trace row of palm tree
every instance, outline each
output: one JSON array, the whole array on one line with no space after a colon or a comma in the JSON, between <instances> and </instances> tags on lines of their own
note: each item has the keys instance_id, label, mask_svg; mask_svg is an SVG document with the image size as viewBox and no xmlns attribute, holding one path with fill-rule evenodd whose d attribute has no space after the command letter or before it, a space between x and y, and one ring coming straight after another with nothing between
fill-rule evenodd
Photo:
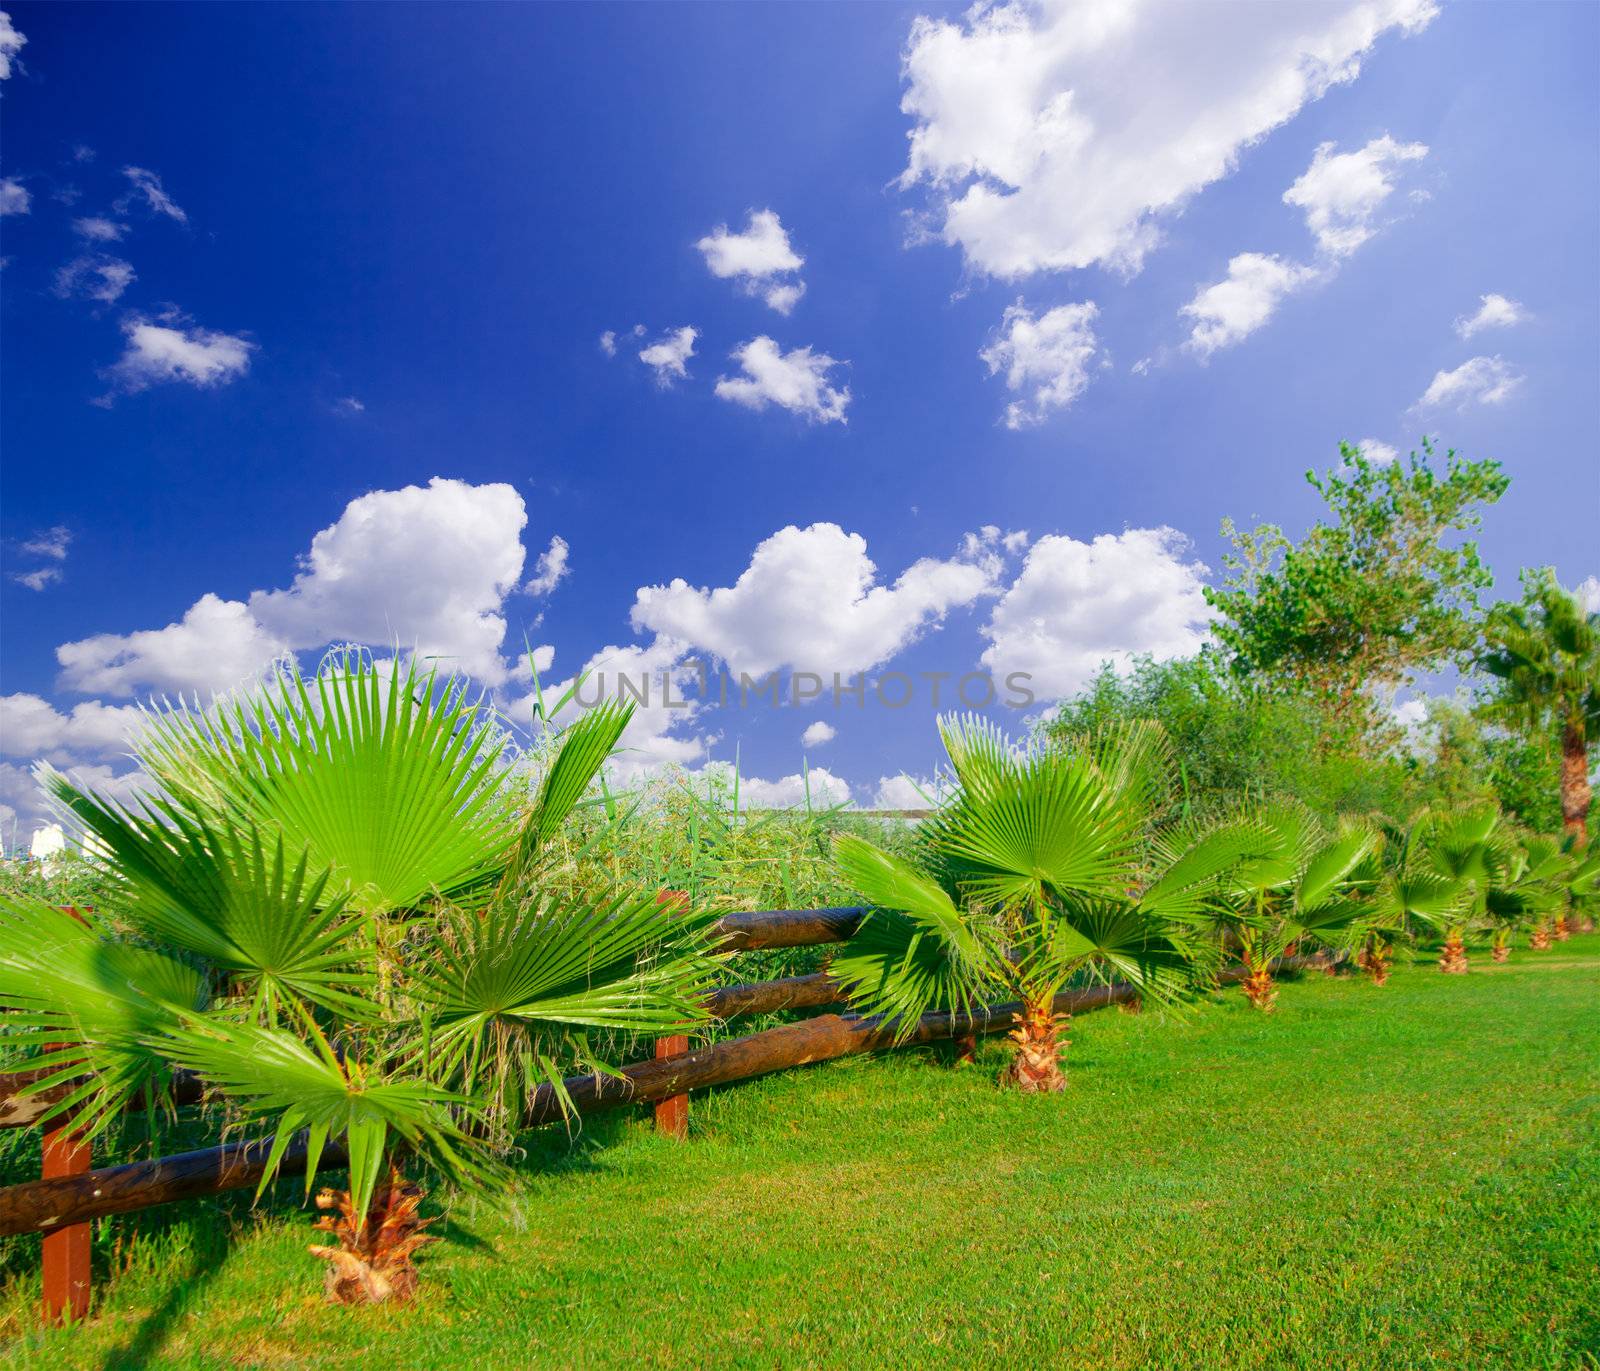
<instances>
[{"instance_id":1,"label":"row of palm tree","mask_svg":"<svg viewBox=\"0 0 1600 1371\"><path fill-rule=\"evenodd\" d=\"M681 1032L705 1020L703 997L720 972L704 914L626 884L556 898L548 853L618 743L631 709L601 704L549 741L531 786L494 714L454 679L340 654L307 680L291 667L270 685L203 711L183 706L151 712L137 752L156 788L124 805L49 772L44 783L110 873L114 895L80 924L34 898L0 899L0 993L5 1046L45 1070L35 1089L65 1091L54 1112L93 1137L140 1096L156 1106L179 1069L199 1077L230 1121L271 1127L266 1187L291 1146L305 1149L307 1178L334 1142L348 1154L349 1189L318 1193L328 1294L344 1303L403 1298L415 1287L424 1180L489 1191L507 1181L506 1159L536 1088L564 1099L563 1077L579 1069L607 1075L635 1038ZM1236 957L1252 1004L1272 1008L1274 963L1295 949L1358 952L1374 968L1421 922L1440 931L1452 961L1466 931L1555 916L1557 890L1592 892L1598 873L1558 844L1515 843L1491 810L1425 815L1403 831L1349 821L1330 831L1294 805L1249 806L1207 823L1170 822L1176 768L1163 732L1146 723L1020 750L983 719L947 717L940 727L958 787L899 856L852 835L837 839L836 862L873 911L831 967L857 1009L909 1033L924 1012L1017 1001L1007 1079L1025 1092L1062 1088L1060 991L1088 979L1131 981L1153 1003L1177 1004Z\"/></svg>"},{"instance_id":2,"label":"row of palm tree","mask_svg":"<svg viewBox=\"0 0 1600 1371\"><path fill-rule=\"evenodd\" d=\"M1016 748L987 720L951 717L939 725L957 787L952 799L921 827L911 853L897 856L854 836L837 840L836 860L875 910L831 968L859 1010L910 1030L920 1016L934 1010L958 1011L1001 998L1019 1001L1006 1079L1025 1092L1061 1089L1064 1017L1054 1009L1059 991L1077 979L1122 979L1156 1002L1177 1003L1194 982L1207 983L1228 957L1243 963L1242 991L1258 1010L1273 1009L1275 965L1294 951L1351 955L1382 985L1397 942L1428 930L1442 939L1441 971L1465 972L1467 935L1490 933L1495 960L1504 960L1515 932L1564 936L1568 908L1589 909L1600 897L1600 854L1584 857L1576 843L1513 834L1492 804L1423 812L1408 825L1347 819L1331 830L1294 802L1248 804L1210 820L1163 823L1175 768L1161 733L1151 725L1122 726L1096 737Z\"/></svg>"}]
</instances>

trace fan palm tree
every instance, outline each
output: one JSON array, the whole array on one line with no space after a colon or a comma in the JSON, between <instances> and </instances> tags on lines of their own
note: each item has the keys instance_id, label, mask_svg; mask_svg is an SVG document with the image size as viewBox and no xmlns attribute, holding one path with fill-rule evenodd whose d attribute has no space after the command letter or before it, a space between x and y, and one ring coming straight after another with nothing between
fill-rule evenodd
<instances>
[{"instance_id":1,"label":"fan palm tree","mask_svg":"<svg viewBox=\"0 0 1600 1371\"><path fill-rule=\"evenodd\" d=\"M1371 924L1372 911L1363 898L1378 881L1378 834L1365 824L1348 823L1330 835L1309 811L1291 801L1251 805L1204 825L1183 827L1166 842L1174 863L1192 861L1221 868L1191 920L1212 932L1214 946L1235 948L1245 968L1242 990L1255 1009L1273 1010L1277 993L1272 972L1276 961L1304 945L1351 952L1361 945Z\"/></svg>"},{"instance_id":2,"label":"fan palm tree","mask_svg":"<svg viewBox=\"0 0 1600 1371\"><path fill-rule=\"evenodd\" d=\"M1488 803L1423 814L1418 825L1419 869L1444 880L1451 896L1441 907L1414 911L1443 937L1439 968L1445 974L1464 974L1470 969L1464 943L1468 933L1487 927L1490 892L1504 887L1513 859L1513 849L1500 829L1501 817L1496 805Z\"/></svg>"},{"instance_id":3,"label":"fan palm tree","mask_svg":"<svg viewBox=\"0 0 1600 1371\"><path fill-rule=\"evenodd\" d=\"M329 1296L348 1303L407 1297L417 1282L411 1256L425 1241L420 1175L481 1189L505 1182L504 1154L530 1089L548 1083L561 1099L565 1063L605 1070L589 1035L658 1034L695 1022L712 973L699 914L658 905L654 892L617 891L574 905L541 894L540 852L578 802L628 722L629 709L603 704L564 731L536 787L506 761L506 736L481 702L469 701L460 682L344 656L305 680L293 669L262 691L203 712L182 707L152 716L138 755L162 789L130 808L48 773L45 785L103 855L115 887L108 909L79 924L35 900L11 898L0 904L0 1008L11 1011L8 1045L23 1047L46 1072L34 1089L71 1088L53 1111L93 1136L140 1093L159 1099L176 1068L196 1074L234 1120L266 1123L274 1133L262 1189L297 1138L307 1151L307 1193L319 1160L336 1140L348 1157L349 1188L317 1196L335 1244L310 1249L327 1263Z\"/></svg>"},{"instance_id":4,"label":"fan palm tree","mask_svg":"<svg viewBox=\"0 0 1600 1371\"><path fill-rule=\"evenodd\" d=\"M1587 822L1592 796L1589 780L1588 748L1600 738L1600 612L1586 613L1576 596L1561 587L1549 569L1523 573L1523 602L1498 604L1485 621L1485 639L1488 649L1480 661L1485 670L1503 683L1497 712L1537 729L1557 727L1561 740L1560 801L1564 832L1581 844L1587 840Z\"/></svg>"},{"instance_id":5,"label":"fan palm tree","mask_svg":"<svg viewBox=\"0 0 1600 1371\"><path fill-rule=\"evenodd\" d=\"M1135 725L1087 739L1016 749L995 726L977 717L941 718L940 731L959 789L918 831L911 857L895 856L852 834L837 838L834 851L840 870L874 908L830 969L857 1009L909 1033L921 1015L935 1008L963 1013L991 1000L1020 1000L1010 1039L1015 1049L1003 1078L1023 1093L1061 1090L1064 1016L1055 1009L1056 996L1075 978L1122 978L1157 1000L1170 1001L1182 993L1187 947L1175 916L1190 907L1187 891L1213 872L1191 868L1154 882L1149 879L1149 828L1171 768L1165 737L1152 725Z\"/></svg>"}]
</instances>

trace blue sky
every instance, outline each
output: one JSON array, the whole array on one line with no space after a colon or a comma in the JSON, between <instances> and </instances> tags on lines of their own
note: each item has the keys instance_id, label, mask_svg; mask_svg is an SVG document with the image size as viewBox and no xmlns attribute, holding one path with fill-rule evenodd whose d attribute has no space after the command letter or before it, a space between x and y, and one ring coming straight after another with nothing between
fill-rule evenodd
<instances>
[{"instance_id":1,"label":"blue sky","mask_svg":"<svg viewBox=\"0 0 1600 1371\"><path fill-rule=\"evenodd\" d=\"M469 669L515 718L526 714L525 640L556 683L585 666L683 671L693 658L788 672L1028 672L1041 708L1104 660L1192 651L1205 631L1198 587L1220 568L1222 516L1302 527L1317 511L1302 472L1335 461L1339 439L1410 449L1421 435L1506 463L1514 482L1481 536L1505 594L1523 563L1552 563L1570 584L1599 572L1600 178L1596 80L1600 11L1592 6L1347 0L1306 6L1005 5L977 15L932 6L281 6L7 5L0 203L0 529L1 821L33 822L32 760L43 756L112 788L130 785L122 738L137 699L237 686L285 650L310 665L329 642L415 647ZM861 803L906 797L883 781L933 766L931 683L918 677L913 704L648 710L630 737L629 767L733 759L784 799L804 755Z\"/></svg>"}]
</instances>

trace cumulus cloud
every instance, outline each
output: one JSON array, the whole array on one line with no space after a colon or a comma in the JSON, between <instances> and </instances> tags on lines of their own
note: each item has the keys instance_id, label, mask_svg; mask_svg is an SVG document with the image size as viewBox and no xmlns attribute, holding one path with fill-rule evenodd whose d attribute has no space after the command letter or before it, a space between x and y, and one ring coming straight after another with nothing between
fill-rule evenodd
<instances>
[{"instance_id":1,"label":"cumulus cloud","mask_svg":"<svg viewBox=\"0 0 1600 1371\"><path fill-rule=\"evenodd\" d=\"M23 835L56 820L55 812L30 768L0 761L0 828L6 847L23 846ZM126 805L149 786L149 777L135 767L119 773L109 764L65 760L58 768L78 785Z\"/></svg>"},{"instance_id":2,"label":"cumulus cloud","mask_svg":"<svg viewBox=\"0 0 1600 1371\"><path fill-rule=\"evenodd\" d=\"M1587 614L1600 613L1600 577L1590 575L1576 587L1575 594Z\"/></svg>"},{"instance_id":3,"label":"cumulus cloud","mask_svg":"<svg viewBox=\"0 0 1600 1371\"><path fill-rule=\"evenodd\" d=\"M119 241L126 234L126 225L108 218L95 216L74 219L73 229L80 236L91 241L107 243Z\"/></svg>"},{"instance_id":4,"label":"cumulus cloud","mask_svg":"<svg viewBox=\"0 0 1600 1371\"><path fill-rule=\"evenodd\" d=\"M788 235L775 211L766 209L750 212L745 231L735 234L723 223L696 243L711 273L718 278L734 280L746 294L760 295L771 308L787 316L803 294L806 286L794 275L804 266L804 259L793 249Z\"/></svg>"},{"instance_id":5,"label":"cumulus cloud","mask_svg":"<svg viewBox=\"0 0 1600 1371\"><path fill-rule=\"evenodd\" d=\"M929 186L934 233L962 250L970 269L1002 279L1095 265L1135 271L1159 238L1159 222L1204 187L1232 173L1241 152L1335 85L1353 80L1379 37L1391 30L1418 31L1436 15L1435 0L1350 0L1316 5L1226 6L1166 4L1148 0L1102 5L1015 2L971 8L961 20L919 17L912 25L904 56L902 109L914 121L902 187Z\"/></svg>"},{"instance_id":6,"label":"cumulus cloud","mask_svg":"<svg viewBox=\"0 0 1600 1371\"><path fill-rule=\"evenodd\" d=\"M11 579L29 589L36 591L42 591L50 585L60 581L64 574L60 566L47 566L27 571L11 573Z\"/></svg>"},{"instance_id":7,"label":"cumulus cloud","mask_svg":"<svg viewBox=\"0 0 1600 1371\"><path fill-rule=\"evenodd\" d=\"M27 42L26 37L15 28L9 14L0 10L0 80L8 79L13 74L13 63L21 49Z\"/></svg>"},{"instance_id":8,"label":"cumulus cloud","mask_svg":"<svg viewBox=\"0 0 1600 1371\"><path fill-rule=\"evenodd\" d=\"M1373 438L1363 438L1355 445L1369 462L1380 467L1395 462L1399 454L1397 449L1392 445Z\"/></svg>"},{"instance_id":9,"label":"cumulus cloud","mask_svg":"<svg viewBox=\"0 0 1600 1371\"><path fill-rule=\"evenodd\" d=\"M1184 347L1203 358L1221 348L1239 342L1268 321L1284 298L1319 279L1319 271L1272 255L1249 252L1231 258L1226 279L1202 288L1180 312L1195 321Z\"/></svg>"},{"instance_id":10,"label":"cumulus cloud","mask_svg":"<svg viewBox=\"0 0 1600 1371\"><path fill-rule=\"evenodd\" d=\"M785 666L827 674L866 671L894 656L942 620L949 610L966 605L994 590L1001 566L997 557L923 558L912 564L891 584L880 584L864 538L829 522L803 528L788 526L758 544L747 567L732 586L696 589L682 579L639 589L630 617L635 628L653 630L725 661L732 671L758 676Z\"/></svg>"},{"instance_id":11,"label":"cumulus cloud","mask_svg":"<svg viewBox=\"0 0 1600 1371\"><path fill-rule=\"evenodd\" d=\"M851 803L851 793L849 784L824 768L814 766L803 773L795 773L776 780L766 780L752 776L740 776L739 785L741 805L761 809L785 809L809 804L813 807L822 808Z\"/></svg>"},{"instance_id":12,"label":"cumulus cloud","mask_svg":"<svg viewBox=\"0 0 1600 1371\"><path fill-rule=\"evenodd\" d=\"M180 381L201 388L213 388L230 383L246 373L257 344L243 337L175 322L157 323L136 315L122 324L126 345L122 357L102 374L113 386L112 393L133 394L156 384Z\"/></svg>"},{"instance_id":13,"label":"cumulus cloud","mask_svg":"<svg viewBox=\"0 0 1600 1371\"><path fill-rule=\"evenodd\" d=\"M104 303L114 303L137 278L132 265L125 260L104 254L84 254L63 265L57 272L54 287L55 294L63 299L78 296Z\"/></svg>"},{"instance_id":14,"label":"cumulus cloud","mask_svg":"<svg viewBox=\"0 0 1600 1371\"><path fill-rule=\"evenodd\" d=\"M617 354L616 332L608 329L599 336L598 345L605 356L613 357Z\"/></svg>"},{"instance_id":15,"label":"cumulus cloud","mask_svg":"<svg viewBox=\"0 0 1600 1371\"><path fill-rule=\"evenodd\" d=\"M1093 301L1058 306L1037 317L1020 299L1005 311L997 334L979 354L992 375L1004 373L1008 390L1022 397L1008 404L1004 417L1007 428L1016 430L1040 424L1053 411L1070 406L1087 386L1098 345L1093 326L1099 310Z\"/></svg>"},{"instance_id":16,"label":"cumulus cloud","mask_svg":"<svg viewBox=\"0 0 1600 1371\"><path fill-rule=\"evenodd\" d=\"M738 346L730 355L740 366L745 374L738 377L719 377L714 390L719 397L759 412L774 404L814 423L847 422L845 412L852 396L848 386L837 388L829 384L828 373L841 362L803 346L784 353L775 341L764 334Z\"/></svg>"},{"instance_id":17,"label":"cumulus cloud","mask_svg":"<svg viewBox=\"0 0 1600 1371\"><path fill-rule=\"evenodd\" d=\"M16 178L0 178L0 217L14 215L27 214L31 212L31 193Z\"/></svg>"},{"instance_id":18,"label":"cumulus cloud","mask_svg":"<svg viewBox=\"0 0 1600 1371\"><path fill-rule=\"evenodd\" d=\"M873 808L890 810L925 809L935 807L942 797L944 788L938 779L902 775L879 778L872 803Z\"/></svg>"},{"instance_id":19,"label":"cumulus cloud","mask_svg":"<svg viewBox=\"0 0 1600 1371\"><path fill-rule=\"evenodd\" d=\"M999 679L1013 672L1028 672L1032 689L1040 699L1065 697L1084 687L1106 661L1122 670L1143 653L1161 660L1193 654L1204 641L1210 613L1203 596L1205 566L1188 559L1188 541L1173 528L1159 527L1099 535L1087 544L1065 535L1046 535L1034 543L1018 577L999 599L981 633L991 641L980 660Z\"/></svg>"},{"instance_id":20,"label":"cumulus cloud","mask_svg":"<svg viewBox=\"0 0 1600 1371\"><path fill-rule=\"evenodd\" d=\"M687 645L659 636L647 644L607 645L591 656L574 676L544 687L544 698L550 706L576 687L576 694L553 721L559 725L604 699L621 699L634 704L634 712L619 742L619 752L608 765L608 771L623 785L666 766L688 766L706 757L709 740L694 729L705 703L691 695L699 674L685 663ZM531 717L534 697L531 693L519 700L505 697L502 707L517 722ZM525 662L515 673L518 680L532 682ZM548 661L540 666L541 676L548 670Z\"/></svg>"},{"instance_id":21,"label":"cumulus cloud","mask_svg":"<svg viewBox=\"0 0 1600 1371\"><path fill-rule=\"evenodd\" d=\"M63 764L68 757L85 755L99 757L125 753L144 716L136 705L109 705L99 700L83 701L64 714L36 694L18 693L0 697L0 754L31 759L44 758Z\"/></svg>"},{"instance_id":22,"label":"cumulus cloud","mask_svg":"<svg viewBox=\"0 0 1600 1371\"><path fill-rule=\"evenodd\" d=\"M1418 402L1418 407L1449 407L1464 408L1472 404L1497 405L1504 403L1520 391L1526 378L1501 357L1477 356L1449 371L1439 370Z\"/></svg>"},{"instance_id":23,"label":"cumulus cloud","mask_svg":"<svg viewBox=\"0 0 1600 1371\"><path fill-rule=\"evenodd\" d=\"M134 203L141 201L151 212L185 224L189 221L186 212L172 200L163 188L160 177L152 171L134 166L124 166L123 174L131 184L131 191L115 205L119 213L124 212Z\"/></svg>"},{"instance_id":24,"label":"cumulus cloud","mask_svg":"<svg viewBox=\"0 0 1600 1371\"><path fill-rule=\"evenodd\" d=\"M141 630L122 635L106 633L63 644L56 651L63 687L80 692L128 696L145 687L161 690L208 692L225 689L250 678L288 646L259 625L245 604L207 593L187 610L182 618L159 629Z\"/></svg>"},{"instance_id":25,"label":"cumulus cloud","mask_svg":"<svg viewBox=\"0 0 1600 1371\"><path fill-rule=\"evenodd\" d=\"M833 740L837 735L836 729L825 721L817 720L807 726L801 736L802 744L807 747L814 747L823 745Z\"/></svg>"},{"instance_id":26,"label":"cumulus cloud","mask_svg":"<svg viewBox=\"0 0 1600 1371\"><path fill-rule=\"evenodd\" d=\"M202 692L219 691L249 679L280 654L347 642L412 649L495 685L508 675L499 654L507 623L500 612L505 598L520 582L524 556L520 535L527 518L523 502L513 487L434 478L427 486L369 493L351 502L337 521L317 534L290 588L252 593L246 603L206 593L177 621L161 628L86 638L57 648L63 686L87 693L127 696L142 688Z\"/></svg>"},{"instance_id":27,"label":"cumulus cloud","mask_svg":"<svg viewBox=\"0 0 1600 1371\"><path fill-rule=\"evenodd\" d=\"M1461 338L1468 339L1487 329L1513 326L1527 321L1532 316L1520 303L1498 293L1491 293L1480 296L1480 307L1472 316L1462 316L1455 321L1455 330Z\"/></svg>"},{"instance_id":28,"label":"cumulus cloud","mask_svg":"<svg viewBox=\"0 0 1600 1371\"><path fill-rule=\"evenodd\" d=\"M357 396L346 396L338 399L334 402L333 408L336 413L349 417L353 417L365 412L366 406Z\"/></svg>"},{"instance_id":29,"label":"cumulus cloud","mask_svg":"<svg viewBox=\"0 0 1600 1371\"><path fill-rule=\"evenodd\" d=\"M552 537L549 546L537 559L533 576L522 589L527 593L534 596L544 596L550 594L568 574L569 545L565 539L557 535Z\"/></svg>"},{"instance_id":30,"label":"cumulus cloud","mask_svg":"<svg viewBox=\"0 0 1600 1371\"><path fill-rule=\"evenodd\" d=\"M1320 250L1335 259L1348 256L1374 235L1373 217L1395 189L1397 177L1405 164L1423 159L1429 150L1422 143L1400 143L1387 134L1368 142L1362 149L1347 153L1335 153L1333 142L1325 142L1316 149L1311 165L1284 194L1283 202L1301 208Z\"/></svg>"},{"instance_id":31,"label":"cumulus cloud","mask_svg":"<svg viewBox=\"0 0 1600 1371\"><path fill-rule=\"evenodd\" d=\"M670 387L674 380L687 378L686 362L695 353L694 344L699 332L693 327L685 326L672 331L639 352L639 359L654 370L656 383L663 387Z\"/></svg>"}]
</instances>

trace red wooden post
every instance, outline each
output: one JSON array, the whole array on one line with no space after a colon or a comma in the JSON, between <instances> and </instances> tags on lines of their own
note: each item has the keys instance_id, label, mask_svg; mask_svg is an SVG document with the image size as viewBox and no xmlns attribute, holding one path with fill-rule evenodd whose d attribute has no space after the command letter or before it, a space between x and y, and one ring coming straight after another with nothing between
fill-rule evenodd
<instances>
[{"instance_id":1,"label":"red wooden post","mask_svg":"<svg viewBox=\"0 0 1600 1371\"><path fill-rule=\"evenodd\" d=\"M86 1316L89 1308L92 1225L85 1223L66 1226L43 1237L41 1262L43 1315L47 1323L78 1320ZM91 1145L77 1136L68 1120L47 1131L43 1138L41 1177L46 1179L87 1173L92 1167ZM63 913L82 922L83 916L76 907L61 907Z\"/></svg>"},{"instance_id":2,"label":"red wooden post","mask_svg":"<svg viewBox=\"0 0 1600 1371\"><path fill-rule=\"evenodd\" d=\"M667 1097L654 1106L655 1127L659 1134L681 1140L687 1139L688 1130L689 1097L686 1092ZM654 1056L659 1060L689 1051L689 1037L683 1033L657 1038ZM658 894L658 904L683 908L689 903L686 891L664 890Z\"/></svg>"}]
</instances>

